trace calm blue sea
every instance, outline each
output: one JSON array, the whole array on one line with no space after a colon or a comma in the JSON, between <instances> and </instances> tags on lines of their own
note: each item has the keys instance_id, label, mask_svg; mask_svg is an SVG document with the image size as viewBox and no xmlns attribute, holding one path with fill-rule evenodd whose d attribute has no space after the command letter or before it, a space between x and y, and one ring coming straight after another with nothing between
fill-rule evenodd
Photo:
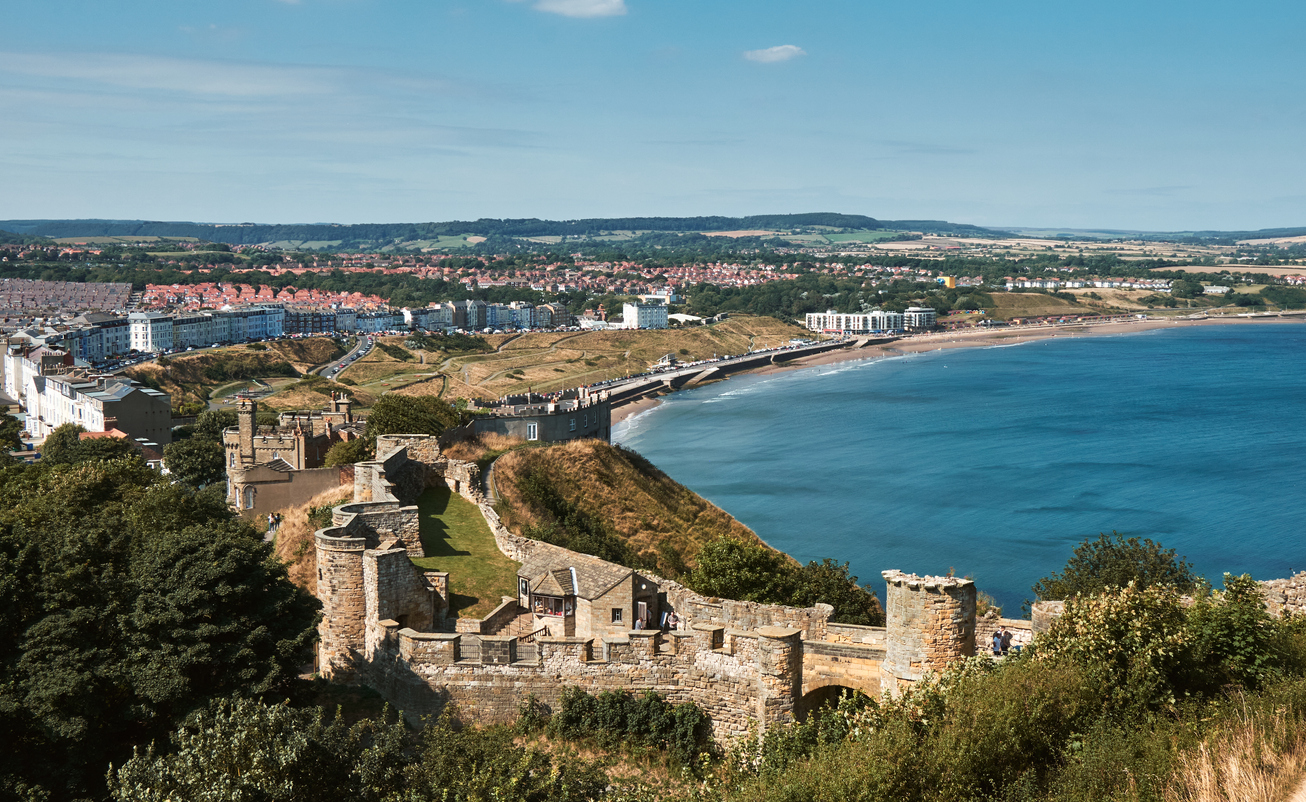
<instances>
[{"instance_id":1,"label":"calm blue sea","mask_svg":"<svg viewBox=\"0 0 1306 802\"><path fill-rule=\"evenodd\" d=\"M828 557L846 562L883 597L882 569L967 575L1015 614L1037 579L1062 567L1080 540L1108 531L1151 538L1181 553L1218 586L1224 571L1274 579L1306 568L1306 332L1303 324L1266 323L1148 331L1123 335L1052 339L1002 347L961 349L758 376L745 376L670 396L663 404L614 428L614 439L644 454L667 473L734 515L772 545L804 561Z\"/></svg>"}]
</instances>

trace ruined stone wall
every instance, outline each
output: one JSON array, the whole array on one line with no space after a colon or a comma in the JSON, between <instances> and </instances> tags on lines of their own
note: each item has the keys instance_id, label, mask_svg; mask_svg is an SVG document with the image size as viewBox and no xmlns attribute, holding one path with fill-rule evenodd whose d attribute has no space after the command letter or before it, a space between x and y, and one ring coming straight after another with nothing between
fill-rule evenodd
<instances>
[{"instance_id":1,"label":"ruined stone wall","mask_svg":"<svg viewBox=\"0 0 1306 802\"><path fill-rule=\"evenodd\" d=\"M1032 642L1033 634L1032 621L1028 620L1004 618L995 614L990 611L976 620L975 638L977 651L982 653L991 652L994 634L999 631L1000 627L1005 626L1012 636L1011 645L1025 647Z\"/></svg>"},{"instance_id":2,"label":"ruined stone wall","mask_svg":"<svg viewBox=\"0 0 1306 802\"><path fill-rule=\"evenodd\" d=\"M375 647L368 656L369 682L411 720L438 713L453 702L462 714L478 721L508 723L516 718L519 704L529 693L555 708L565 686L575 686L594 694L607 690L658 691L674 702L694 701L712 717L715 737L724 740L745 736L753 719L765 725L791 719L800 689L802 646L797 630L774 628L752 633L732 632L720 647L710 648L711 633L676 633L666 638L656 630L637 631L592 642L574 638L543 638L533 650L517 639L416 633L389 621L376 623ZM476 638L476 658L466 659L468 640ZM529 660L513 659L529 651Z\"/></svg>"},{"instance_id":3,"label":"ruined stone wall","mask_svg":"<svg viewBox=\"0 0 1306 802\"><path fill-rule=\"evenodd\" d=\"M801 697L821 688L834 685L858 690L873 698L880 696L882 663L885 655L884 647L860 643L841 643L808 640L803 642L802 655L802 682Z\"/></svg>"},{"instance_id":4,"label":"ruined stone wall","mask_svg":"<svg viewBox=\"0 0 1306 802\"><path fill-rule=\"evenodd\" d=\"M442 598L437 591L437 583L412 563L406 550L398 541L391 541L380 548L364 551L363 564L366 621L395 620L402 626L419 631L428 631L438 628L443 621L447 607L447 598Z\"/></svg>"},{"instance_id":5,"label":"ruined stone wall","mask_svg":"<svg viewBox=\"0 0 1306 802\"><path fill-rule=\"evenodd\" d=\"M502 630L515 620L519 613L518 606L516 598L504 597L502 603L482 619L466 618L458 618L456 625L456 632L481 635L492 635Z\"/></svg>"},{"instance_id":6,"label":"ruined stone wall","mask_svg":"<svg viewBox=\"0 0 1306 802\"><path fill-rule=\"evenodd\" d=\"M975 655L976 588L971 580L953 577L919 576L891 570L882 572L887 584L886 601L886 643L881 675L881 693L896 693L904 684L917 681L930 672L940 671L953 661Z\"/></svg>"},{"instance_id":7,"label":"ruined stone wall","mask_svg":"<svg viewBox=\"0 0 1306 802\"><path fill-rule=\"evenodd\" d=\"M1272 616L1279 617L1285 613L1300 614L1306 611L1306 572L1301 572L1289 578L1266 581L1260 583L1265 596L1267 609Z\"/></svg>"}]
</instances>

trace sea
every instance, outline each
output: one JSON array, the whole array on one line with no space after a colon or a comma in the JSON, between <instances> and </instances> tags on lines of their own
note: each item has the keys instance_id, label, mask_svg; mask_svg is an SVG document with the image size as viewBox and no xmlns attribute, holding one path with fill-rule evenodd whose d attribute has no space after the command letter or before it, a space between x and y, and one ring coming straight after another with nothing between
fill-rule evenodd
<instances>
[{"instance_id":1,"label":"sea","mask_svg":"<svg viewBox=\"0 0 1306 802\"><path fill-rule=\"evenodd\" d=\"M883 570L966 576L1003 606L1003 614L1018 618L1036 580L1062 569L1078 543L1106 532L1152 539L1186 558L1218 588L1225 573L1277 579L1306 569L1306 324L1259 322L1150 330L1114 335L1070 337L845 362L765 375L746 375L667 396L661 404L613 427L613 440L641 453L665 472L730 513L770 544L804 562L828 557L849 564L852 572L884 598Z\"/></svg>"}]
</instances>

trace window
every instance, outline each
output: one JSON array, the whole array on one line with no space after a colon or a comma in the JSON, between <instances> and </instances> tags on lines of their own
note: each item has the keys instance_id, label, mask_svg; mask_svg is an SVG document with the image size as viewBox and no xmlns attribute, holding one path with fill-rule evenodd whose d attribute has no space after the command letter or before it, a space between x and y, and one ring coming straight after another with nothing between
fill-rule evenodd
<instances>
[{"instance_id":1,"label":"window","mask_svg":"<svg viewBox=\"0 0 1306 802\"><path fill-rule=\"evenodd\" d=\"M616 624L622 623L623 619L623 608L612 608L611 613L611 623Z\"/></svg>"},{"instance_id":2,"label":"window","mask_svg":"<svg viewBox=\"0 0 1306 802\"><path fill-rule=\"evenodd\" d=\"M527 423L527 441L538 441L538 423Z\"/></svg>"},{"instance_id":3,"label":"window","mask_svg":"<svg viewBox=\"0 0 1306 802\"><path fill-rule=\"evenodd\" d=\"M246 487L244 490L244 498L245 502L244 507L246 509L253 509L255 505L255 487Z\"/></svg>"},{"instance_id":4,"label":"window","mask_svg":"<svg viewBox=\"0 0 1306 802\"><path fill-rule=\"evenodd\" d=\"M569 422L569 430L574 432L577 426L576 419L572 417Z\"/></svg>"},{"instance_id":5,"label":"window","mask_svg":"<svg viewBox=\"0 0 1306 802\"><path fill-rule=\"evenodd\" d=\"M533 610L536 615L564 616L572 614L572 605L570 601L559 597L543 596L535 595L533 599Z\"/></svg>"}]
</instances>

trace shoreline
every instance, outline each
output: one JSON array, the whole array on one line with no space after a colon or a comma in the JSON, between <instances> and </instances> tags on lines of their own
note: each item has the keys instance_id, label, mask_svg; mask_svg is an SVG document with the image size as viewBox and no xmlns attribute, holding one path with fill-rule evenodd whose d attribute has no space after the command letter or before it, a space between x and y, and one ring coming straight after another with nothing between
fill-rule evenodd
<instances>
[{"instance_id":1,"label":"shoreline","mask_svg":"<svg viewBox=\"0 0 1306 802\"><path fill-rule=\"evenodd\" d=\"M883 359L907 354L958 348L977 348L1019 344L1062 337L1107 336L1161 329L1213 325L1249 325L1268 322L1306 322L1301 316L1277 317L1225 317L1190 319L1152 319L1040 327L991 329L938 332L899 339L887 344L854 349L846 348L796 360L789 364L768 366L740 371L736 375L766 375L854 361ZM611 410L611 424L615 425L658 406L664 393L656 396L644 397L620 405ZM729 375L717 381L727 381Z\"/></svg>"}]
</instances>

